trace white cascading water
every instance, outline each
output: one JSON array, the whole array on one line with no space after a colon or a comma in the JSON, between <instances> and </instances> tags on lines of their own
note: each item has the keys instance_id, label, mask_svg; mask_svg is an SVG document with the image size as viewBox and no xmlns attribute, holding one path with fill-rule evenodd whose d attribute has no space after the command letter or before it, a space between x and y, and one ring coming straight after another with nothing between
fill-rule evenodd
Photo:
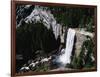
<instances>
[{"instance_id":1,"label":"white cascading water","mask_svg":"<svg viewBox=\"0 0 100 77\"><path fill-rule=\"evenodd\" d=\"M76 31L70 28L68 30L66 41L66 45L65 52L62 48L63 52L62 50L61 53L64 53L60 55L57 61L61 63L60 67L65 67L67 63L68 65L71 61L71 55L74 43L75 32Z\"/></svg>"}]
</instances>

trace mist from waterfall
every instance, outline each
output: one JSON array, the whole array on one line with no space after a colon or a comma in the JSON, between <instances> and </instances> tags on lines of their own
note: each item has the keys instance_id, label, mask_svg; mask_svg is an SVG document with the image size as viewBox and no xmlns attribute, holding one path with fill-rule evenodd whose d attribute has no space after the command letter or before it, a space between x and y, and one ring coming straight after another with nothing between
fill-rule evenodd
<instances>
[{"instance_id":1,"label":"mist from waterfall","mask_svg":"<svg viewBox=\"0 0 100 77\"><path fill-rule=\"evenodd\" d=\"M76 31L70 28L68 30L66 41L66 48L61 50L61 52L60 56L57 56L56 61L59 65L59 67L65 67L67 65L65 64L70 64L71 60L71 56L74 43L75 32Z\"/></svg>"}]
</instances>

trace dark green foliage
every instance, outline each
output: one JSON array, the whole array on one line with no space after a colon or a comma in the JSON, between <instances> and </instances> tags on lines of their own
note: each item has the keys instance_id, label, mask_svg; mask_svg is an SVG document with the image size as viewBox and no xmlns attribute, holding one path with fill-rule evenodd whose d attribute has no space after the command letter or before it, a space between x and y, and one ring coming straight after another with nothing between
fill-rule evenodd
<instances>
[{"instance_id":1,"label":"dark green foliage","mask_svg":"<svg viewBox=\"0 0 100 77\"><path fill-rule=\"evenodd\" d=\"M93 42L91 38L90 40L89 36L88 39L84 44L86 48L88 51L85 58L85 63L84 67L88 67L86 68L93 67L95 63L94 60L93 62L91 56L95 57L94 56L93 53L94 55L94 47L95 47Z\"/></svg>"},{"instance_id":2,"label":"dark green foliage","mask_svg":"<svg viewBox=\"0 0 100 77\"><path fill-rule=\"evenodd\" d=\"M54 7L49 7L52 13L56 19L58 23L63 24L61 25L75 28L77 27L82 28L89 28L89 30L87 31L91 31L89 27L93 27L93 21L94 22L93 18L94 14L94 9L92 8L71 8L65 7L59 6L61 7L56 6ZM89 24L92 23L92 24L87 26L85 25Z\"/></svg>"},{"instance_id":3,"label":"dark green foliage","mask_svg":"<svg viewBox=\"0 0 100 77\"><path fill-rule=\"evenodd\" d=\"M86 26L86 30L90 32L94 32L95 28L94 30L93 18L88 18L89 21L88 22Z\"/></svg>"},{"instance_id":4,"label":"dark green foliage","mask_svg":"<svg viewBox=\"0 0 100 77\"><path fill-rule=\"evenodd\" d=\"M42 72L50 70L50 64L48 63L40 63L39 65L34 68L36 69L32 68L35 70L32 71L37 72Z\"/></svg>"}]
</instances>

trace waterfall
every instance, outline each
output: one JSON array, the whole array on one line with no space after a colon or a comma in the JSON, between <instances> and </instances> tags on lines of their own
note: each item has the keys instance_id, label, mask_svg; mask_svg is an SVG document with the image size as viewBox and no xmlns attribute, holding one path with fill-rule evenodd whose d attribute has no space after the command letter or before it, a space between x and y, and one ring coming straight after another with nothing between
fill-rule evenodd
<instances>
[{"instance_id":1,"label":"waterfall","mask_svg":"<svg viewBox=\"0 0 100 77\"><path fill-rule=\"evenodd\" d=\"M70 28L68 30L66 41L66 48L61 50L61 52L60 56L56 59L56 63L60 64L59 65L59 67L65 67L67 63L68 65L71 61L71 55L74 43L75 32L76 31Z\"/></svg>"}]
</instances>

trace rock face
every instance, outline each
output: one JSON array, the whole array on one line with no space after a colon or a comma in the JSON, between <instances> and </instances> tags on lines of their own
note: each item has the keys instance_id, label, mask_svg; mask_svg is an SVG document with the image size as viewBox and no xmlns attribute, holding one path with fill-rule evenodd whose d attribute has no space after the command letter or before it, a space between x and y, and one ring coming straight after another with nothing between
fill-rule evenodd
<instances>
[{"instance_id":1,"label":"rock face","mask_svg":"<svg viewBox=\"0 0 100 77\"><path fill-rule=\"evenodd\" d=\"M73 66L70 66L76 69L85 68L93 67L95 63L95 59L93 54L94 52L94 45L93 40L92 40L94 36L93 33L91 33L84 31L86 32L79 30L76 29L76 40L75 38L76 42L75 40L74 50L73 48L74 53L71 57L71 65Z\"/></svg>"},{"instance_id":2,"label":"rock face","mask_svg":"<svg viewBox=\"0 0 100 77\"><path fill-rule=\"evenodd\" d=\"M57 39L60 34L61 34L61 31L62 27L61 29L62 26L56 22L55 17L54 19L53 13L52 15L50 10L47 10L47 7L43 7L38 5L36 5L35 4L34 9L31 5L26 8L27 4L26 6L20 7L20 8L17 12L17 18L16 16L17 21L16 24L17 22L17 27L18 27L22 24L23 20L25 23L36 23L40 22L44 24L45 27L47 27L47 29L52 29L52 30L54 34L56 39ZM30 13L27 14L26 12L25 17L23 13L25 9L28 10L26 9L31 9ZM24 16L21 16L22 15ZM18 20L19 19L21 20Z\"/></svg>"},{"instance_id":3,"label":"rock face","mask_svg":"<svg viewBox=\"0 0 100 77\"><path fill-rule=\"evenodd\" d=\"M87 39L87 36L91 37L92 39L94 35L92 34L94 33L87 32L83 29L84 30L76 30L76 36L75 47L75 51L76 57L78 57L81 51L82 46L84 41L88 40Z\"/></svg>"},{"instance_id":4,"label":"rock face","mask_svg":"<svg viewBox=\"0 0 100 77\"><path fill-rule=\"evenodd\" d=\"M84 41L87 39L85 35L83 35L78 32L76 32L76 40L75 47L75 51L76 57L78 57L81 51L82 46Z\"/></svg>"}]
</instances>

